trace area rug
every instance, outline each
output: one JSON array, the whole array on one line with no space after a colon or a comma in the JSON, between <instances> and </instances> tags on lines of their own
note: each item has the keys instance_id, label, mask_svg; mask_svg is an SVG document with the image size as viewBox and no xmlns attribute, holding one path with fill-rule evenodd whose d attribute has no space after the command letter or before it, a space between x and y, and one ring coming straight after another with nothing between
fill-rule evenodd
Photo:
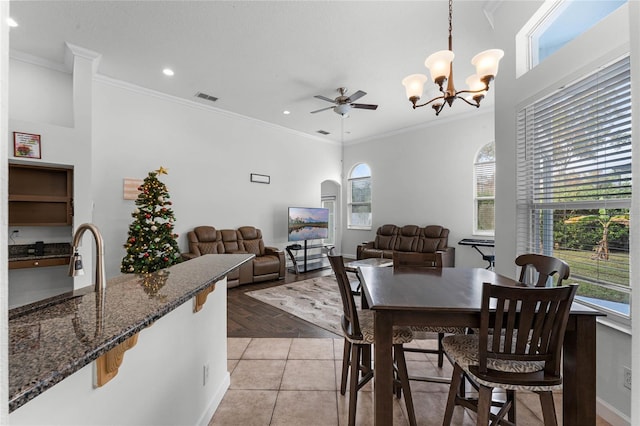
<instances>
[{"instance_id":1,"label":"area rug","mask_svg":"<svg viewBox=\"0 0 640 426\"><path fill-rule=\"evenodd\" d=\"M334 276L323 276L260 290L246 292L249 296L273 306L329 331L342 335L340 320L342 313L342 304L336 280ZM356 295L356 305L360 305L360 297Z\"/></svg>"}]
</instances>

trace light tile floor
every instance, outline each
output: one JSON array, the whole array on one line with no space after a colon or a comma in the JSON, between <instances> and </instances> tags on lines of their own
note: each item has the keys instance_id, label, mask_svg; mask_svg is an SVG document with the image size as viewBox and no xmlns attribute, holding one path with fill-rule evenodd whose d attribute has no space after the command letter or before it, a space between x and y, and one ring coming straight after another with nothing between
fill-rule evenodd
<instances>
[{"instance_id":1,"label":"light tile floor","mask_svg":"<svg viewBox=\"0 0 640 426\"><path fill-rule=\"evenodd\" d=\"M319 338L228 338L228 368L231 375L231 384L209 425L214 426L244 425L293 425L298 426L347 425L349 392L344 396L339 393L343 339ZM449 385L411 381L411 386L418 425L441 425ZM407 362L410 375L438 375L449 377L453 369L446 361L443 370L437 368L435 356L418 353L406 353ZM519 425L542 425L539 401L536 394L518 393L517 420ZM357 425L373 425L373 387L371 383L359 391L356 421ZM475 425L475 414L456 406L453 425ZM394 425L408 425L404 401L394 399ZM420 347L432 347L436 340L418 340L410 344ZM556 396L556 410L561 406L561 393Z\"/></svg>"}]
</instances>

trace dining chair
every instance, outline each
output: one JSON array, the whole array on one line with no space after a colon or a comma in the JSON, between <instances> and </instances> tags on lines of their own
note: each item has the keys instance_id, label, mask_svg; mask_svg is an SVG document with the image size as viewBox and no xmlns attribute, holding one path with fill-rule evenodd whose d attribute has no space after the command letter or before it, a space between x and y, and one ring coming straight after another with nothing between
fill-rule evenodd
<instances>
[{"instance_id":1,"label":"dining chair","mask_svg":"<svg viewBox=\"0 0 640 426\"><path fill-rule=\"evenodd\" d=\"M570 266L564 261L554 257L539 254L531 253L518 256L515 261L516 265L521 266L521 271L519 281L523 283L531 283L535 281L535 287L545 287L550 279L555 275L556 279L555 285L560 286L563 280L568 279L570 274ZM537 272L537 280L534 278Z\"/></svg>"},{"instance_id":2,"label":"dining chair","mask_svg":"<svg viewBox=\"0 0 640 426\"><path fill-rule=\"evenodd\" d=\"M515 287L483 283L479 333L447 336L443 340L444 349L454 363L454 367L443 424L450 425L455 406L459 405L477 411L477 425L497 424L504 421L504 416L508 414L508 420L511 424L516 422L515 391L525 390L537 393L540 398L545 425L557 425L552 391L562 387L561 366L562 345L570 309L578 285L543 288L523 285ZM473 382L478 388L478 399L468 399L458 394L457 390L463 377ZM494 388L506 389L506 402L492 401L492 392ZM491 405L501 407L497 414L490 413Z\"/></svg>"},{"instance_id":3,"label":"dining chair","mask_svg":"<svg viewBox=\"0 0 640 426\"><path fill-rule=\"evenodd\" d=\"M375 341L373 312L368 310L358 310L356 306L344 265L344 261L342 255L329 254L328 257L337 281L343 306L343 314L341 318L341 324L344 336L344 348L340 391L343 396L346 392L347 380L350 371L349 396L349 407L348 422L349 426L355 425L357 398L358 391L373 378L373 371L371 359L372 347ZM395 359L394 367L404 396L405 403L410 425L416 425L416 419L408 377L406 362L403 349L403 344L411 342L413 338L413 333L409 327L394 327L392 339Z\"/></svg>"},{"instance_id":4,"label":"dining chair","mask_svg":"<svg viewBox=\"0 0 640 426\"><path fill-rule=\"evenodd\" d=\"M400 271L405 270L412 270L417 271L422 268L433 269L442 268L442 257L441 253L436 253L402 252L394 251L393 256L393 264L394 270ZM438 349L404 348L405 352L415 352L433 354L437 354L438 358L438 367L442 369L444 362L444 351L442 345L442 340L446 334L461 334L465 332L465 328L461 327L419 326L412 326L412 331L417 332L438 333ZM412 376L410 380L433 382L448 383L449 379L440 379Z\"/></svg>"}]
</instances>

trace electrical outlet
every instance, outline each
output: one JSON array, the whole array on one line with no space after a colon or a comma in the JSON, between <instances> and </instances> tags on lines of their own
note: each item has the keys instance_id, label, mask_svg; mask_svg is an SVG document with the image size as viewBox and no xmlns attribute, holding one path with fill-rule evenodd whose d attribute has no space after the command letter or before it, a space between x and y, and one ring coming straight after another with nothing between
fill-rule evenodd
<instances>
[{"instance_id":1,"label":"electrical outlet","mask_svg":"<svg viewBox=\"0 0 640 426\"><path fill-rule=\"evenodd\" d=\"M207 363L203 365L203 386L205 386L207 384L209 376L209 364Z\"/></svg>"},{"instance_id":2,"label":"electrical outlet","mask_svg":"<svg viewBox=\"0 0 640 426\"><path fill-rule=\"evenodd\" d=\"M632 386L631 383L632 378L631 369L627 367L623 367L623 383L624 387L630 390Z\"/></svg>"}]
</instances>

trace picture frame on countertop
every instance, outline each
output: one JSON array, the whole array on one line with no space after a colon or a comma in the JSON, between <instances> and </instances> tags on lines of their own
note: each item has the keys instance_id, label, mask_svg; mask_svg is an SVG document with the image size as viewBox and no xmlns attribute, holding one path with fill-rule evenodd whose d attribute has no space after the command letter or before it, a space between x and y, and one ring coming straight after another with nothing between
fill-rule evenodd
<instances>
[{"instance_id":1,"label":"picture frame on countertop","mask_svg":"<svg viewBox=\"0 0 640 426\"><path fill-rule=\"evenodd\" d=\"M26 158L41 159L41 135L19 132L13 132L14 138L14 157Z\"/></svg>"}]
</instances>

